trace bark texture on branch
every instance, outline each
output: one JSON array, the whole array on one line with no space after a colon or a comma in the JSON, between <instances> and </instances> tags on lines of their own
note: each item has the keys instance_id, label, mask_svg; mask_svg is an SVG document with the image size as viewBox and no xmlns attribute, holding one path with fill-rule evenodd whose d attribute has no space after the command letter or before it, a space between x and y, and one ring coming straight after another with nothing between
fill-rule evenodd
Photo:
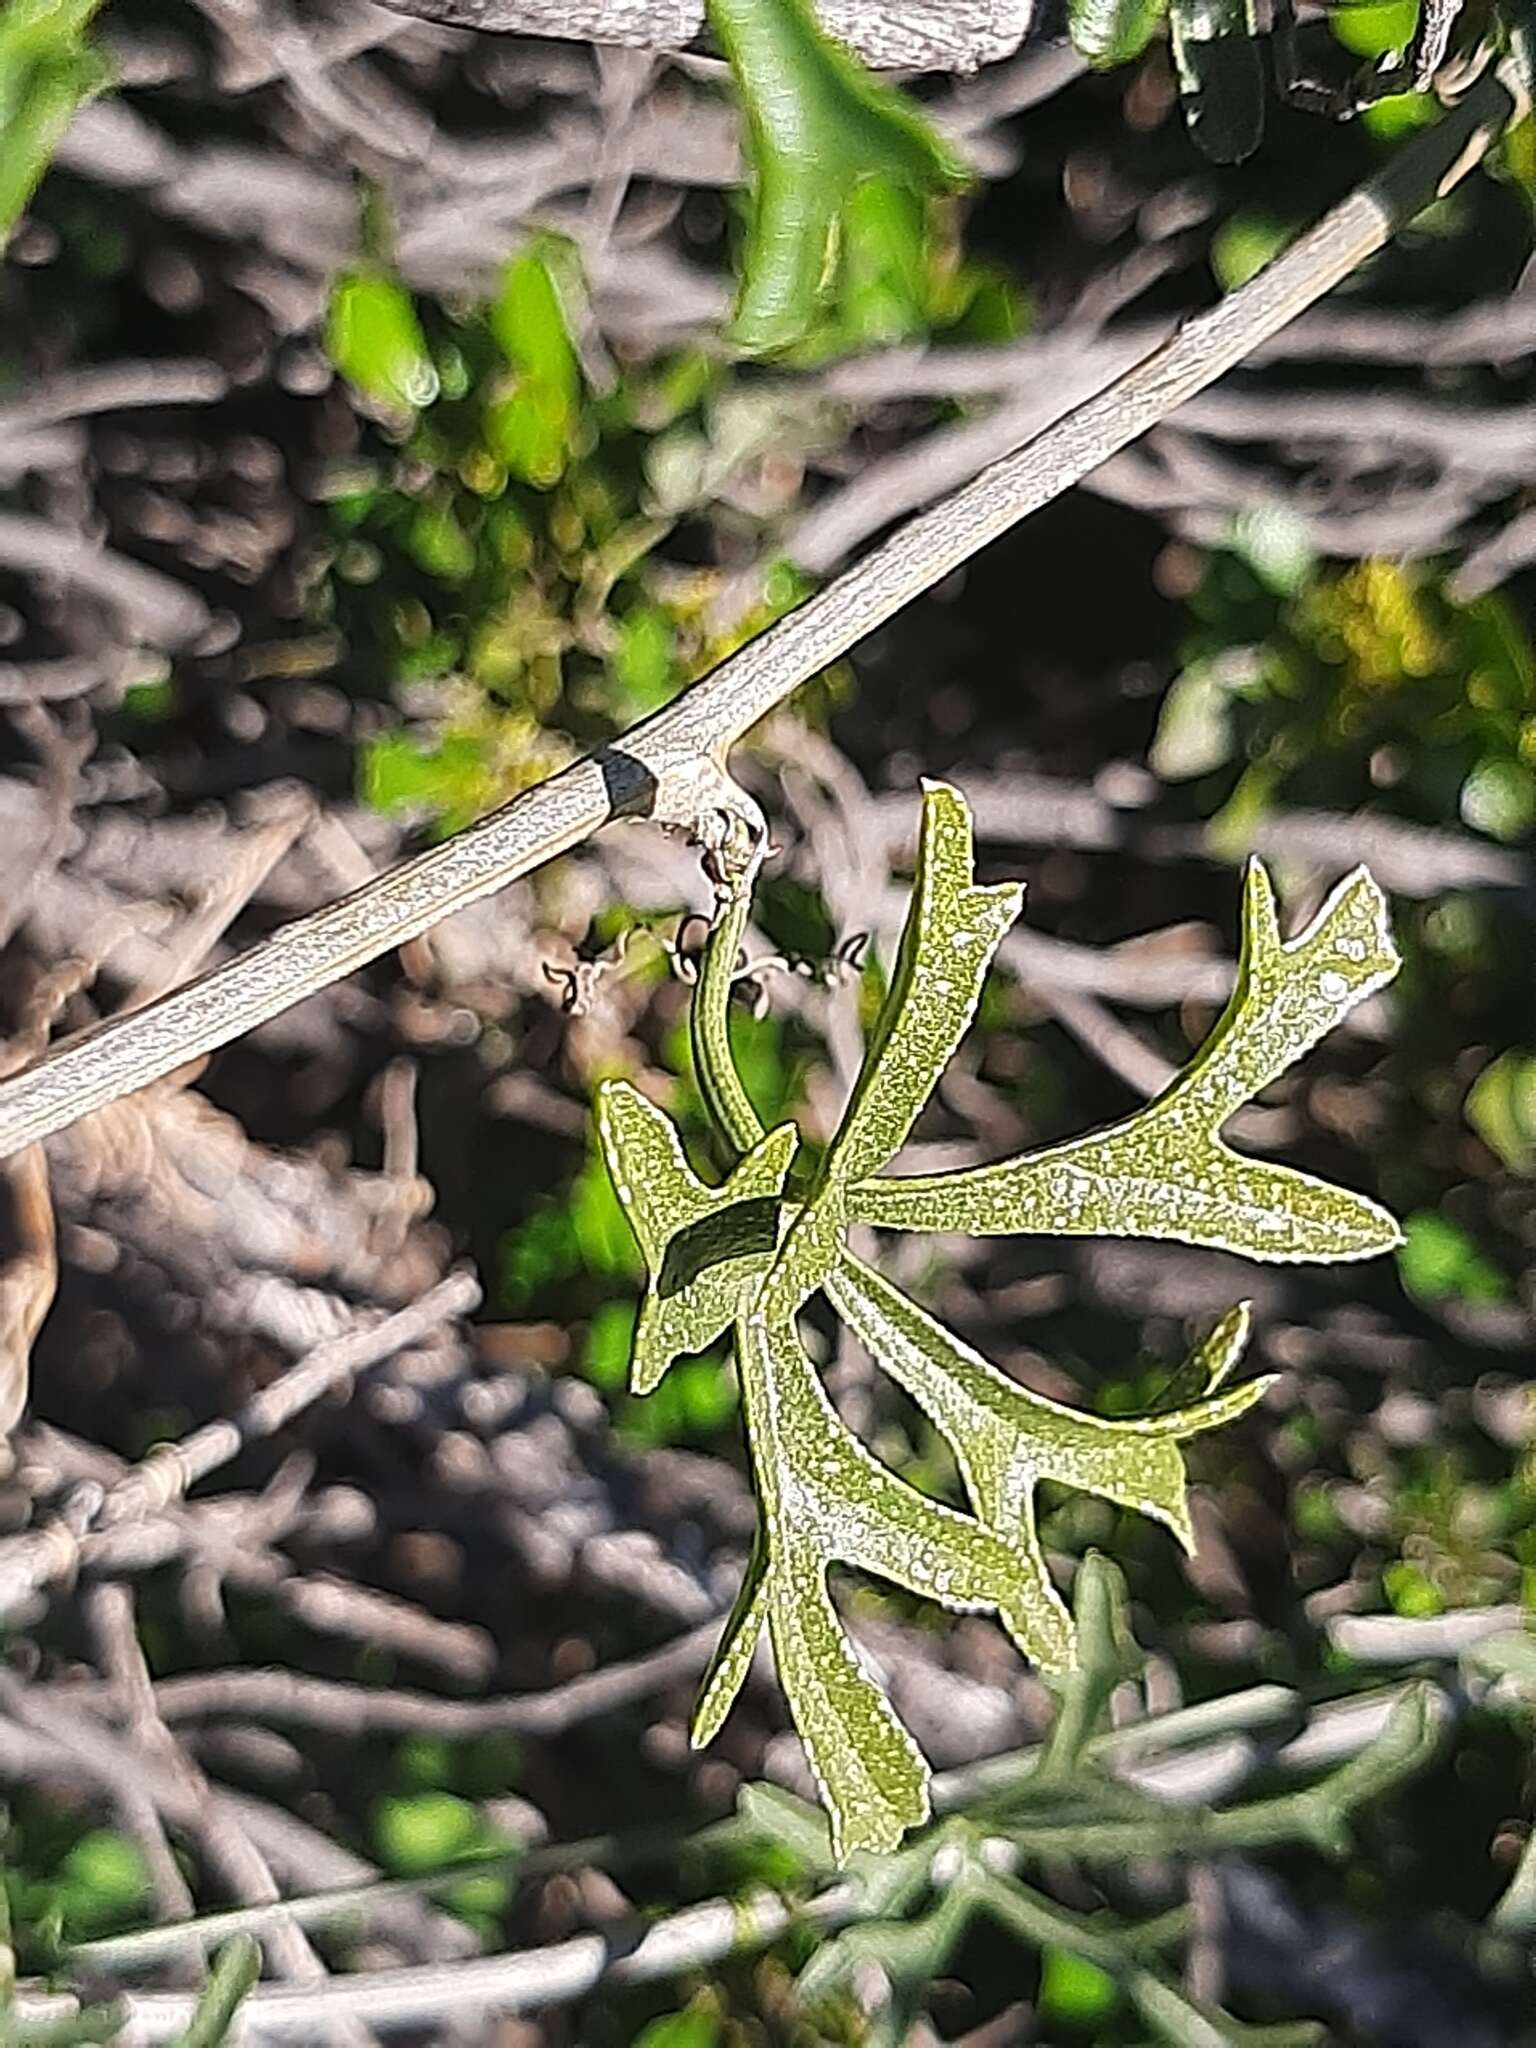
<instances>
[{"instance_id":1,"label":"bark texture on branch","mask_svg":"<svg viewBox=\"0 0 1536 2048\"><path fill-rule=\"evenodd\" d=\"M1033 11L1033 0L812 0L823 26L875 68L969 72L1012 55L1023 39ZM436 23L498 33L521 33L662 50L682 48L698 40L704 29L704 0L385 0L392 8Z\"/></svg>"}]
</instances>

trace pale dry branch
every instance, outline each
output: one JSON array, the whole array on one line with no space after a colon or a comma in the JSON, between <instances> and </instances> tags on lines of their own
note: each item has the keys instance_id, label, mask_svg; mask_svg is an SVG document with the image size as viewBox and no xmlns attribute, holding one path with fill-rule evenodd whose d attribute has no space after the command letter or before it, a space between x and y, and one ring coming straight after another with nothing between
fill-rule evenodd
<instances>
[{"instance_id":1,"label":"pale dry branch","mask_svg":"<svg viewBox=\"0 0 1536 2048\"><path fill-rule=\"evenodd\" d=\"M1303 809L1278 811L1254 821L1241 852L1304 865L1329 878L1364 864L1392 894L1421 899L1460 889L1529 890L1536 881L1528 855L1466 833L1371 812L1354 814ZM1214 845L1203 827L1169 823L1142 815L1161 789L1154 779L1139 769L1112 773L1091 784L1022 772L967 776L966 792L981 840L996 846L1067 847L1083 851L1134 853L1138 859L1160 861L1195 860L1223 863L1239 858L1225 843ZM910 797L901 791L873 799L881 847L892 858L905 854L911 842Z\"/></svg>"},{"instance_id":2,"label":"pale dry branch","mask_svg":"<svg viewBox=\"0 0 1536 2048\"><path fill-rule=\"evenodd\" d=\"M587 1933L537 1949L435 1967L357 1972L314 1989L260 1987L242 2009L230 2037L235 2044L310 2040L328 2018L345 2013L389 2034L476 2018L534 2012L602 1991L663 1980L761 1949L795 1926L823 1936L873 1910L860 1881L838 1881L796 1908L764 1888L682 1909L644 1928ZM1218 1751L1235 1731L1272 1728L1295 1704L1284 1688L1262 1687L1095 1738L1091 1752L1113 1768L1191 1741ZM1348 1702L1347 1716L1321 1709L1306 1730L1273 1759L1285 1772L1311 1772L1361 1752L1379 1734L1399 1695L1391 1691ZM1039 1750L1023 1750L935 1778L935 1805L941 1811L1025 1780L1038 1765ZM137 2042L174 2041L193 2003L178 1993L134 1993L125 2000ZM95 1944L88 1952L99 1962L172 1953L202 1930L171 1928ZM286 1902L283 1910L311 1926L357 1910L359 1898L353 1893L343 1900ZM18 2013L31 2025L68 2018L76 2008L69 1997L26 1997L18 2001ZM217 1916L218 1931L266 1931L271 1919L266 1913ZM1455 1710L1451 1697L1436 1687L1426 1692L1426 1710L1442 1722ZM1017 1867L1013 1845L997 1838L998 1867ZM1233 1808L1215 1820L1236 1822L1238 1838L1247 1813ZM1129 1774L1157 1796L1146 1768ZM1276 1800L1247 1812L1267 1816L1287 1801ZM1290 1804L1320 1796L1320 1787L1290 1796ZM1125 1824L1109 1821L1100 1831L1118 1836Z\"/></svg>"},{"instance_id":3,"label":"pale dry branch","mask_svg":"<svg viewBox=\"0 0 1536 2048\"><path fill-rule=\"evenodd\" d=\"M1477 165L1522 102L1513 73L1485 73L1461 102L1240 290L1184 324L1160 348L1031 442L913 521L821 592L628 734L530 789L446 843L430 848L352 895L299 921L153 1006L107 1021L0 1088L0 1157L215 1049L572 847L615 818L646 817L707 840L726 817L755 821L756 809L725 770L727 752L769 710L993 540L1082 479L1228 370L1353 271L1403 225Z\"/></svg>"},{"instance_id":4,"label":"pale dry branch","mask_svg":"<svg viewBox=\"0 0 1536 2048\"><path fill-rule=\"evenodd\" d=\"M0 565L57 581L64 587L90 593L118 614L125 625L154 645L176 650L194 643L207 629L211 616L205 602L193 591L160 572L107 549L90 544L75 528L22 514L0 512Z\"/></svg>"},{"instance_id":5,"label":"pale dry branch","mask_svg":"<svg viewBox=\"0 0 1536 2048\"><path fill-rule=\"evenodd\" d=\"M538 1693L471 1701L330 1680L277 1669L238 1669L162 1681L155 1693L156 1711L172 1724L230 1715L317 1728L352 1737L383 1733L431 1735L454 1741L498 1732L553 1737L589 1719L693 1677L702 1670L718 1638L721 1617L716 1616L659 1649L604 1667Z\"/></svg>"},{"instance_id":6,"label":"pale dry branch","mask_svg":"<svg viewBox=\"0 0 1536 2048\"><path fill-rule=\"evenodd\" d=\"M85 1604L86 1619L95 1643L98 1662L138 1741L146 1747L161 1745L161 1755L174 1754L174 1742L154 1711L152 1688L137 1632L137 1620L133 1593L116 1582L94 1587ZM117 1790L118 1815L127 1832L137 1841L149 1873L157 1914L163 1920L186 1921L197 1911L193 1894L175 1857L159 1811L133 1776L127 1776Z\"/></svg>"},{"instance_id":7,"label":"pale dry branch","mask_svg":"<svg viewBox=\"0 0 1536 2048\"><path fill-rule=\"evenodd\" d=\"M96 1527L115 1528L163 1515L192 1485L235 1457L249 1442L274 1434L327 1392L435 1331L445 1320L471 1312L481 1297L478 1283L468 1271L453 1274L412 1305L380 1320L364 1323L325 1344L251 1399L236 1416L209 1424L178 1443L159 1447L99 1496L91 1512L67 1511L43 1527L0 1543L0 1612L11 1613L38 1591L76 1569L84 1540Z\"/></svg>"},{"instance_id":8,"label":"pale dry branch","mask_svg":"<svg viewBox=\"0 0 1536 2048\"><path fill-rule=\"evenodd\" d=\"M32 384L25 394L0 405L0 439L57 423L124 409L211 403L226 395L230 378L218 364L202 359L129 361L70 370Z\"/></svg>"},{"instance_id":9,"label":"pale dry branch","mask_svg":"<svg viewBox=\"0 0 1536 2048\"><path fill-rule=\"evenodd\" d=\"M1010 56L1023 39L1033 13L1033 0L814 0L821 24L874 67L970 71ZM704 27L704 0L385 0L389 6L420 19L463 29L547 36L652 49L679 49L697 40Z\"/></svg>"}]
</instances>

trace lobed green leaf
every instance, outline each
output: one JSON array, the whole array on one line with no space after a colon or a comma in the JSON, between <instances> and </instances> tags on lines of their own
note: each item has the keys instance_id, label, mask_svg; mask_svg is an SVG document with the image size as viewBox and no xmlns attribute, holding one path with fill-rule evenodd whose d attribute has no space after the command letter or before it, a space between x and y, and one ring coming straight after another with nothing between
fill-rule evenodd
<instances>
[{"instance_id":1,"label":"lobed green leaf","mask_svg":"<svg viewBox=\"0 0 1536 2048\"><path fill-rule=\"evenodd\" d=\"M1291 1169L1253 1161L1229 1149L1217 1135L1223 1123L1399 969L1382 892L1363 869L1341 882L1304 933L1286 945L1279 938L1272 886L1256 860L1247 870L1240 968L1232 998L1203 1048L1160 1098L1108 1130L993 1165L946 1175L869 1180L848 1193L849 1220L892 1228L963 1230L972 1234L1050 1233L1171 1239L1217 1247L1265 1261L1352 1260L1389 1250L1401 1239L1395 1220L1374 1202Z\"/></svg>"},{"instance_id":2,"label":"lobed green leaf","mask_svg":"<svg viewBox=\"0 0 1536 2048\"><path fill-rule=\"evenodd\" d=\"M1396 1224L1372 1203L1285 1168L1243 1159L1219 1142L1220 1125L1397 968L1380 893L1364 873L1349 877L1296 941L1281 943L1267 874L1249 870L1239 973L1231 1002L1200 1053L1155 1103L1107 1132L976 1172L907 1180L873 1178L903 1142L972 1018L995 949L1019 907L1019 891L975 885L970 812L955 790L926 786L915 887L895 972L847 1110L803 1202L785 1196L796 1140L792 1126L765 1133L731 1059L728 1000L748 905L745 881L726 890L695 991L692 1039L702 1098L736 1163L718 1188L695 1175L668 1118L625 1082L604 1083L596 1101L602 1148L648 1269L630 1376L637 1392L652 1389L673 1359L732 1329L761 1516L752 1559L697 1705L692 1738L709 1741L731 1707L764 1632L826 1807L835 1856L892 1849L928 1812L928 1769L839 1620L828 1583L834 1565L862 1570L953 1608L995 1611L1025 1655L1050 1674L1070 1674L1080 1655L1072 1618L1050 1580L1036 1528L1035 1490L1043 1478L1085 1490L1161 1521L1187 1546L1193 1541L1181 1444L1244 1413L1269 1383L1226 1384L1249 1334L1247 1304L1232 1311L1193 1353L1149 1415L1110 1419L1079 1413L1018 1386L853 1253L845 1240L851 1220L914 1227L1182 1237L1266 1258L1359 1256L1395 1242ZM927 1499L877 1460L840 1420L800 1339L798 1313L817 1290L952 1444L973 1512L964 1514ZM1115 1664L1113 1571L1084 1564L1078 1606L1096 1621L1095 1667ZM1091 1673L1062 1708L1097 1697Z\"/></svg>"},{"instance_id":3,"label":"lobed green leaf","mask_svg":"<svg viewBox=\"0 0 1536 2048\"><path fill-rule=\"evenodd\" d=\"M828 1295L850 1330L936 1423L955 1453L974 1509L986 1524L1017 1543L1033 1627L1023 1648L1047 1672L1070 1668L1076 1655L1068 1613L1050 1582L1039 1546L1034 1507L1035 1486L1044 1478L1095 1494L1165 1523L1187 1549L1194 1546L1180 1442L1236 1419L1260 1398L1272 1382L1264 1378L1216 1392L1247 1339L1247 1307L1233 1311L1194 1356L1207 1375L1194 1404L1132 1418L1102 1418L1070 1409L1018 1385L933 1318L869 1265L847 1254L828 1284Z\"/></svg>"},{"instance_id":4,"label":"lobed green leaf","mask_svg":"<svg viewBox=\"0 0 1536 2048\"><path fill-rule=\"evenodd\" d=\"M765 1136L718 1188L708 1187L691 1169L671 1120L627 1082L612 1080L600 1083L596 1095L597 1133L619 1202L630 1222L647 1268L647 1287L637 1322L630 1385L637 1395L652 1391L675 1358L703 1350L729 1328L745 1296L768 1271L777 1249L783 1187L797 1141L793 1126L783 1126Z\"/></svg>"},{"instance_id":5,"label":"lobed green leaf","mask_svg":"<svg viewBox=\"0 0 1536 2048\"><path fill-rule=\"evenodd\" d=\"M1026 1655L1035 1653L1035 1591L1008 1541L985 1525L925 1497L878 1462L837 1416L791 1322L771 1327L756 1301L737 1327L737 1356L760 1505L759 1544L701 1698L693 1739L702 1743L718 1728L747 1671L758 1636L766 1625L787 1702L826 1802L839 1859L856 1849L888 1850L927 1813L927 1769L838 1620L826 1584L833 1563L857 1567L955 1610L995 1610Z\"/></svg>"}]
</instances>

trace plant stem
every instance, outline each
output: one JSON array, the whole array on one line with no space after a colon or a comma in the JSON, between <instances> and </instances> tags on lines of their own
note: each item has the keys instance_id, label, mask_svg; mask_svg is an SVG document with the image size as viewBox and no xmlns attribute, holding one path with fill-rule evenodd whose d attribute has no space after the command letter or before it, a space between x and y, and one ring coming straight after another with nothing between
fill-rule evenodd
<instances>
[{"instance_id":1,"label":"plant stem","mask_svg":"<svg viewBox=\"0 0 1536 2048\"><path fill-rule=\"evenodd\" d=\"M698 982L690 1008L690 1031L695 1077L704 1104L722 1142L731 1150L730 1166L760 1141L764 1131L737 1072L730 1047L729 1016L737 960L748 917L752 892L750 876L737 876L730 882L701 955Z\"/></svg>"},{"instance_id":2,"label":"plant stem","mask_svg":"<svg viewBox=\"0 0 1536 2048\"><path fill-rule=\"evenodd\" d=\"M261 1969L261 1951L251 1935L237 1935L219 1952L190 2024L176 2048L220 2048L227 2038L238 2009L258 1981Z\"/></svg>"}]
</instances>

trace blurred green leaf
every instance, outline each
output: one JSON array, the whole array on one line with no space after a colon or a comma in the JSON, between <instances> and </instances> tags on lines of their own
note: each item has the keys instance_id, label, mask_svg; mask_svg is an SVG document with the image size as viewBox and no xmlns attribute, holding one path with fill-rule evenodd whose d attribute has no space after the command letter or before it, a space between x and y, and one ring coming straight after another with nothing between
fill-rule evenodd
<instances>
[{"instance_id":1,"label":"blurred green leaf","mask_svg":"<svg viewBox=\"0 0 1536 2048\"><path fill-rule=\"evenodd\" d=\"M1403 1239L1397 1253L1400 1272L1407 1290L1429 1299L1452 1297L1475 1303L1502 1299L1508 1292L1503 1276L1480 1252L1474 1239L1449 1217L1437 1211L1419 1211L1409 1215L1403 1222Z\"/></svg>"},{"instance_id":2,"label":"blurred green leaf","mask_svg":"<svg viewBox=\"0 0 1536 2048\"><path fill-rule=\"evenodd\" d=\"M262 1959L259 1944L249 1935L237 1935L219 1951L190 2025L175 2048L220 2048L227 2038L239 2008L260 1977Z\"/></svg>"},{"instance_id":3,"label":"blurred green leaf","mask_svg":"<svg viewBox=\"0 0 1536 2048\"><path fill-rule=\"evenodd\" d=\"M1093 2027L1112 2013L1120 2001L1120 1991L1113 1976L1089 1960L1066 1949L1050 1948L1042 1953L1038 2011L1046 2021L1074 2028Z\"/></svg>"},{"instance_id":4,"label":"blurred green leaf","mask_svg":"<svg viewBox=\"0 0 1536 2048\"><path fill-rule=\"evenodd\" d=\"M911 245L896 209L858 197L871 178L920 201L966 182L965 165L903 94L879 82L817 26L805 0L707 0L708 20L732 67L746 118L753 182L753 213L730 336L748 354L779 353L805 340L831 296L851 202L856 200L855 225L865 240L857 260L864 267L865 317L897 318L904 275L910 283Z\"/></svg>"},{"instance_id":5,"label":"blurred green leaf","mask_svg":"<svg viewBox=\"0 0 1536 2048\"><path fill-rule=\"evenodd\" d=\"M1072 43L1095 66L1108 67L1131 61L1146 48L1166 12L1166 0L1069 0L1068 22Z\"/></svg>"},{"instance_id":6,"label":"blurred green leaf","mask_svg":"<svg viewBox=\"0 0 1536 2048\"><path fill-rule=\"evenodd\" d=\"M1241 211L1223 222L1213 236L1209 259L1214 276L1225 292L1235 291L1247 283L1285 248L1295 233L1294 223L1254 211Z\"/></svg>"},{"instance_id":7,"label":"blurred green leaf","mask_svg":"<svg viewBox=\"0 0 1536 2048\"><path fill-rule=\"evenodd\" d=\"M108 85L110 73L105 59L84 40L101 0L10 0L0 16L0 253L36 189L58 145L81 104Z\"/></svg>"},{"instance_id":8,"label":"blurred green leaf","mask_svg":"<svg viewBox=\"0 0 1536 2048\"><path fill-rule=\"evenodd\" d=\"M342 274L333 284L326 329L327 350L335 367L360 393L389 405L413 412L431 403L438 393L438 378L410 295L394 277L375 267Z\"/></svg>"},{"instance_id":9,"label":"blurred green leaf","mask_svg":"<svg viewBox=\"0 0 1536 2048\"><path fill-rule=\"evenodd\" d=\"M1219 656L1190 662L1171 682L1160 709L1157 728L1148 755L1149 766L1161 780L1176 782L1200 777L1219 767L1230 758L1234 747L1233 702L1229 680L1233 664Z\"/></svg>"},{"instance_id":10,"label":"blurred green leaf","mask_svg":"<svg viewBox=\"0 0 1536 2048\"><path fill-rule=\"evenodd\" d=\"M70 1938L85 1938L126 1922L144 1912L150 1897L149 1872L139 1849L128 1837L109 1830L93 1830L82 1835L62 1858L55 1879L65 1930Z\"/></svg>"},{"instance_id":11,"label":"blurred green leaf","mask_svg":"<svg viewBox=\"0 0 1536 2048\"><path fill-rule=\"evenodd\" d=\"M408 528L406 543L408 552L420 568L445 583L458 586L468 581L476 566L475 546L460 521L450 500L440 495L421 502Z\"/></svg>"},{"instance_id":12,"label":"blurred green leaf","mask_svg":"<svg viewBox=\"0 0 1536 2048\"><path fill-rule=\"evenodd\" d=\"M1234 521L1229 546L1245 561L1268 589L1284 597L1296 593L1316 567L1318 558L1307 521L1280 499L1270 499L1241 512Z\"/></svg>"},{"instance_id":13,"label":"blurred green leaf","mask_svg":"<svg viewBox=\"0 0 1536 2048\"><path fill-rule=\"evenodd\" d=\"M1466 1101L1467 1121L1509 1171L1526 1174L1536 1171L1536 1052L1510 1049L1484 1068L1473 1084Z\"/></svg>"},{"instance_id":14,"label":"blurred green leaf","mask_svg":"<svg viewBox=\"0 0 1536 2048\"><path fill-rule=\"evenodd\" d=\"M491 331L512 373L509 389L486 408L488 443L511 474L544 491L560 482L578 448L584 389L555 272L556 244L544 237L504 267L488 315Z\"/></svg>"},{"instance_id":15,"label":"blurred green leaf","mask_svg":"<svg viewBox=\"0 0 1536 2048\"><path fill-rule=\"evenodd\" d=\"M383 1865L395 1874L409 1876L435 1871L469 1855L494 1849L497 1841L472 1804L440 1789L382 1798L373 1809L373 1833Z\"/></svg>"},{"instance_id":16,"label":"blurred green leaf","mask_svg":"<svg viewBox=\"0 0 1536 2048\"><path fill-rule=\"evenodd\" d=\"M1356 0L1356 4L1331 7L1326 16L1332 35L1344 48L1360 56L1374 58L1407 49L1413 38L1419 15L1418 0L1380 0L1380 4L1372 4L1372 0Z\"/></svg>"},{"instance_id":17,"label":"blurred green leaf","mask_svg":"<svg viewBox=\"0 0 1536 2048\"><path fill-rule=\"evenodd\" d=\"M620 623L617 640L609 661L612 676L632 716L642 715L660 707L676 692L680 679L675 662L675 630L667 614L660 605L642 604L629 611Z\"/></svg>"},{"instance_id":18,"label":"blurred green leaf","mask_svg":"<svg viewBox=\"0 0 1536 2048\"><path fill-rule=\"evenodd\" d=\"M838 311L842 345L851 349L890 346L923 332L928 324L928 221L926 200L898 179L877 174L855 184L843 208Z\"/></svg>"},{"instance_id":19,"label":"blurred green leaf","mask_svg":"<svg viewBox=\"0 0 1536 2048\"><path fill-rule=\"evenodd\" d=\"M1360 116L1362 125L1372 135L1382 141L1392 141L1417 129L1431 125L1440 118L1442 107L1434 93L1410 92L1388 96L1366 107Z\"/></svg>"},{"instance_id":20,"label":"blurred green leaf","mask_svg":"<svg viewBox=\"0 0 1536 2048\"><path fill-rule=\"evenodd\" d=\"M633 2048L717 2048L722 2036L717 2021L708 2013L696 2006L683 2011L655 2019L634 2036Z\"/></svg>"},{"instance_id":21,"label":"blurred green leaf","mask_svg":"<svg viewBox=\"0 0 1536 2048\"><path fill-rule=\"evenodd\" d=\"M631 1302L614 1301L602 1304L589 1325L583 1359L584 1370L596 1385L608 1391L621 1390L627 1377L634 1336L635 1310Z\"/></svg>"},{"instance_id":22,"label":"blurred green leaf","mask_svg":"<svg viewBox=\"0 0 1536 2048\"><path fill-rule=\"evenodd\" d=\"M1427 1618L1443 1612L1446 1603L1438 1589L1421 1567L1408 1560L1395 1560L1383 1569L1383 1587L1394 1612L1406 1618Z\"/></svg>"},{"instance_id":23,"label":"blurred green leaf","mask_svg":"<svg viewBox=\"0 0 1536 2048\"><path fill-rule=\"evenodd\" d=\"M1536 773L1522 761L1488 756L1474 766L1461 790L1460 812L1465 824L1502 842L1522 841L1536 826Z\"/></svg>"},{"instance_id":24,"label":"blurred green leaf","mask_svg":"<svg viewBox=\"0 0 1536 2048\"><path fill-rule=\"evenodd\" d=\"M446 825L476 815L486 756L484 742L470 735L447 735L435 745L425 745L407 732L380 734L370 741L361 757L363 798L371 807L382 812L422 807L434 811Z\"/></svg>"}]
</instances>

